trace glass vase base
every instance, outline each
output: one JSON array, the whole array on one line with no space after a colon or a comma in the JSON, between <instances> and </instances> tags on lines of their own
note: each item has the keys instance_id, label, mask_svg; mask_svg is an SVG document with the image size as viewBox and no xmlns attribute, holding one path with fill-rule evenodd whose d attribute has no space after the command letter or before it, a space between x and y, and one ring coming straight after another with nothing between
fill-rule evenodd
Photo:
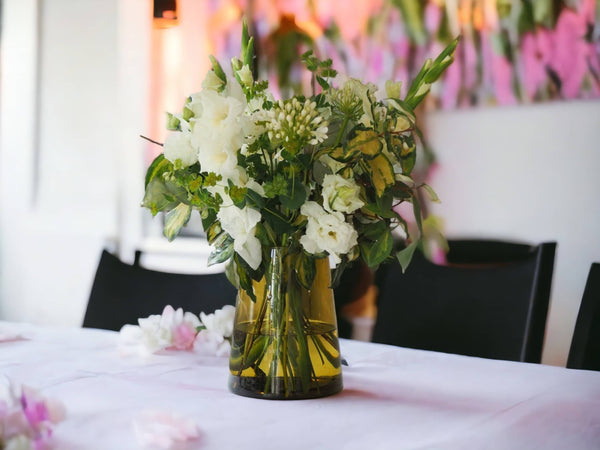
<instances>
[{"instance_id":1,"label":"glass vase base","mask_svg":"<svg viewBox=\"0 0 600 450\"><path fill-rule=\"evenodd\" d=\"M330 396L338 393L343 390L342 375L330 377L321 377L306 390L302 390L302 381L298 378L288 379L284 381L284 377L277 377L271 380L268 384L269 390L266 389L267 383L267 377L249 377L230 375L229 380L229 390L233 393L242 396L254 398L273 400L291 400L310 399ZM290 382L292 385L290 390Z\"/></svg>"}]
</instances>

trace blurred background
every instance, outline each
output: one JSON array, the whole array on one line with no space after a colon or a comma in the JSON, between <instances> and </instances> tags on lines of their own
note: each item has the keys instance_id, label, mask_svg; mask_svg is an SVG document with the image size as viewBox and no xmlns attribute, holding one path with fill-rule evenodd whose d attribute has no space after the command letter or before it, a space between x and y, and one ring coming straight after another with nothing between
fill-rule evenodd
<instances>
[{"instance_id":1,"label":"blurred background","mask_svg":"<svg viewBox=\"0 0 600 450\"><path fill-rule=\"evenodd\" d=\"M165 139L165 111L179 112L187 95L199 91L213 53L225 67L239 51L241 21L244 16L257 40L258 71L282 97L307 88L306 78L296 63L299 55L311 47L319 57L332 57L334 67L345 76L353 76L381 85L389 78L408 84L426 57L436 55L454 36L462 35L455 62L434 88L418 119L425 136L418 174L436 189L442 203L429 205L428 211L447 237L480 237L530 242L556 241L558 245L543 363L564 366L590 262L600 260L600 58L600 6L596 0L420 0L222 0L2 0L1 7L0 178L0 320L25 321L42 324L81 325L101 249L108 248L132 262L136 248L145 251L149 263L188 273L204 270L208 249L197 226L170 244L161 237L161 220L140 207L145 169L161 148L140 138L140 134L161 142Z\"/></svg>"}]
</instances>

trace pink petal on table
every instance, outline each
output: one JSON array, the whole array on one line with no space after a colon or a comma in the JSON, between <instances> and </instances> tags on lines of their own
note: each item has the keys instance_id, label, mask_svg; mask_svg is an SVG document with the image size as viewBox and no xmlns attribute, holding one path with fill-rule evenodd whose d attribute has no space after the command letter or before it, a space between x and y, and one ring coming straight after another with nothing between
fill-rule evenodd
<instances>
[{"instance_id":1,"label":"pink petal on table","mask_svg":"<svg viewBox=\"0 0 600 450\"><path fill-rule=\"evenodd\" d=\"M176 413L160 410L149 409L143 411L135 418L133 423L135 432L139 443L146 446L153 446L165 449L168 449L181 442L197 439L200 435L199 429L194 421Z\"/></svg>"}]
</instances>

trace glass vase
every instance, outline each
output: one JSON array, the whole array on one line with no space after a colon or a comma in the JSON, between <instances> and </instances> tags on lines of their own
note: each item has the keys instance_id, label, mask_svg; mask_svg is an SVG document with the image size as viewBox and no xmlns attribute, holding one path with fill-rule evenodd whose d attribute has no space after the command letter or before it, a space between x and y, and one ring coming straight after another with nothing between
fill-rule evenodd
<instances>
[{"instance_id":1,"label":"glass vase","mask_svg":"<svg viewBox=\"0 0 600 450\"><path fill-rule=\"evenodd\" d=\"M285 248L272 248L265 275L259 282L253 282L254 299L241 288L238 293L230 359L230 370L229 387L232 392L244 396L268 399L301 399L321 397L334 394L342 390L342 376L336 318L328 257L315 260L315 276L310 289L301 286L296 272L299 254L289 254Z\"/></svg>"}]
</instances>

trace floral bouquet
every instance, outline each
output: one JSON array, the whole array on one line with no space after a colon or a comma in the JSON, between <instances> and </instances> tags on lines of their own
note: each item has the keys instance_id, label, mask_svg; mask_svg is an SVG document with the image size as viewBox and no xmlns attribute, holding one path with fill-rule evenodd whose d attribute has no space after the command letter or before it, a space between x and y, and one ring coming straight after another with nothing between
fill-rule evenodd
<instances>
[{"instance_id":1,"label":"floral bouquet","mask_svg":"<svg viewBox=\"0 0 600 450\"><path fill-rule=\"evenodd\" d=\"M275 376L288 386L298 378L305 391L307 380L315 377L314 366L306 354L314 350L322 360L331 359L334 365L337 341L328 348L331 336L309 346L301 334L311 335L306 309L296 308L293 298L304 298L299 291L293 296L289 285L311 292L323 261L329 259L336 269L325 287L335 285L345 267L359 257L372 269L393 256L392 229L400 227L408 237L407 221L394 208L403 201L412 203L413 219L421 233L421 212L417 192L421 188L433 199L437 197L429 186L415 183L410 175L415 164L418 135L414 110L429 91L431 85L452 62L457 39L434 60L427 61L401 99L401 83L387 81L385 94L380 98L374 85L350 78L335 88L331 81L337 76L330 60L321 61L308 51L301 58L312 75L313 95L276 100L269 91L267 82L253 77L253 42L244 23L240 58L232 59L232 76L228 76L215 58L199 92L189 96L180 114L168 114L167 127L173 131L164 142L163 153L156 158L147 171L143 204L155 214L166 211L164 233L169 240L174 239L194 211L198 211L209 242L214 248L208 264L227 262L227 276L256 307L257 312L238 349L245 357L235 366L239 376L252 367L254 375L265 375L267 384L271 381L265 368L275 365ZM395 255L405 268L421 239L418 235L409 237L406 247ZM285 331L294 330L294 343L281 345ZM266 305L268 300L287 297L291 298L282 306ZM236 333L234 329L231 360L236 359ZM276 332L264 332L267 321L274 325ZM271 337L260 340L258 335Z\"/></svg>"}]
</instances>

